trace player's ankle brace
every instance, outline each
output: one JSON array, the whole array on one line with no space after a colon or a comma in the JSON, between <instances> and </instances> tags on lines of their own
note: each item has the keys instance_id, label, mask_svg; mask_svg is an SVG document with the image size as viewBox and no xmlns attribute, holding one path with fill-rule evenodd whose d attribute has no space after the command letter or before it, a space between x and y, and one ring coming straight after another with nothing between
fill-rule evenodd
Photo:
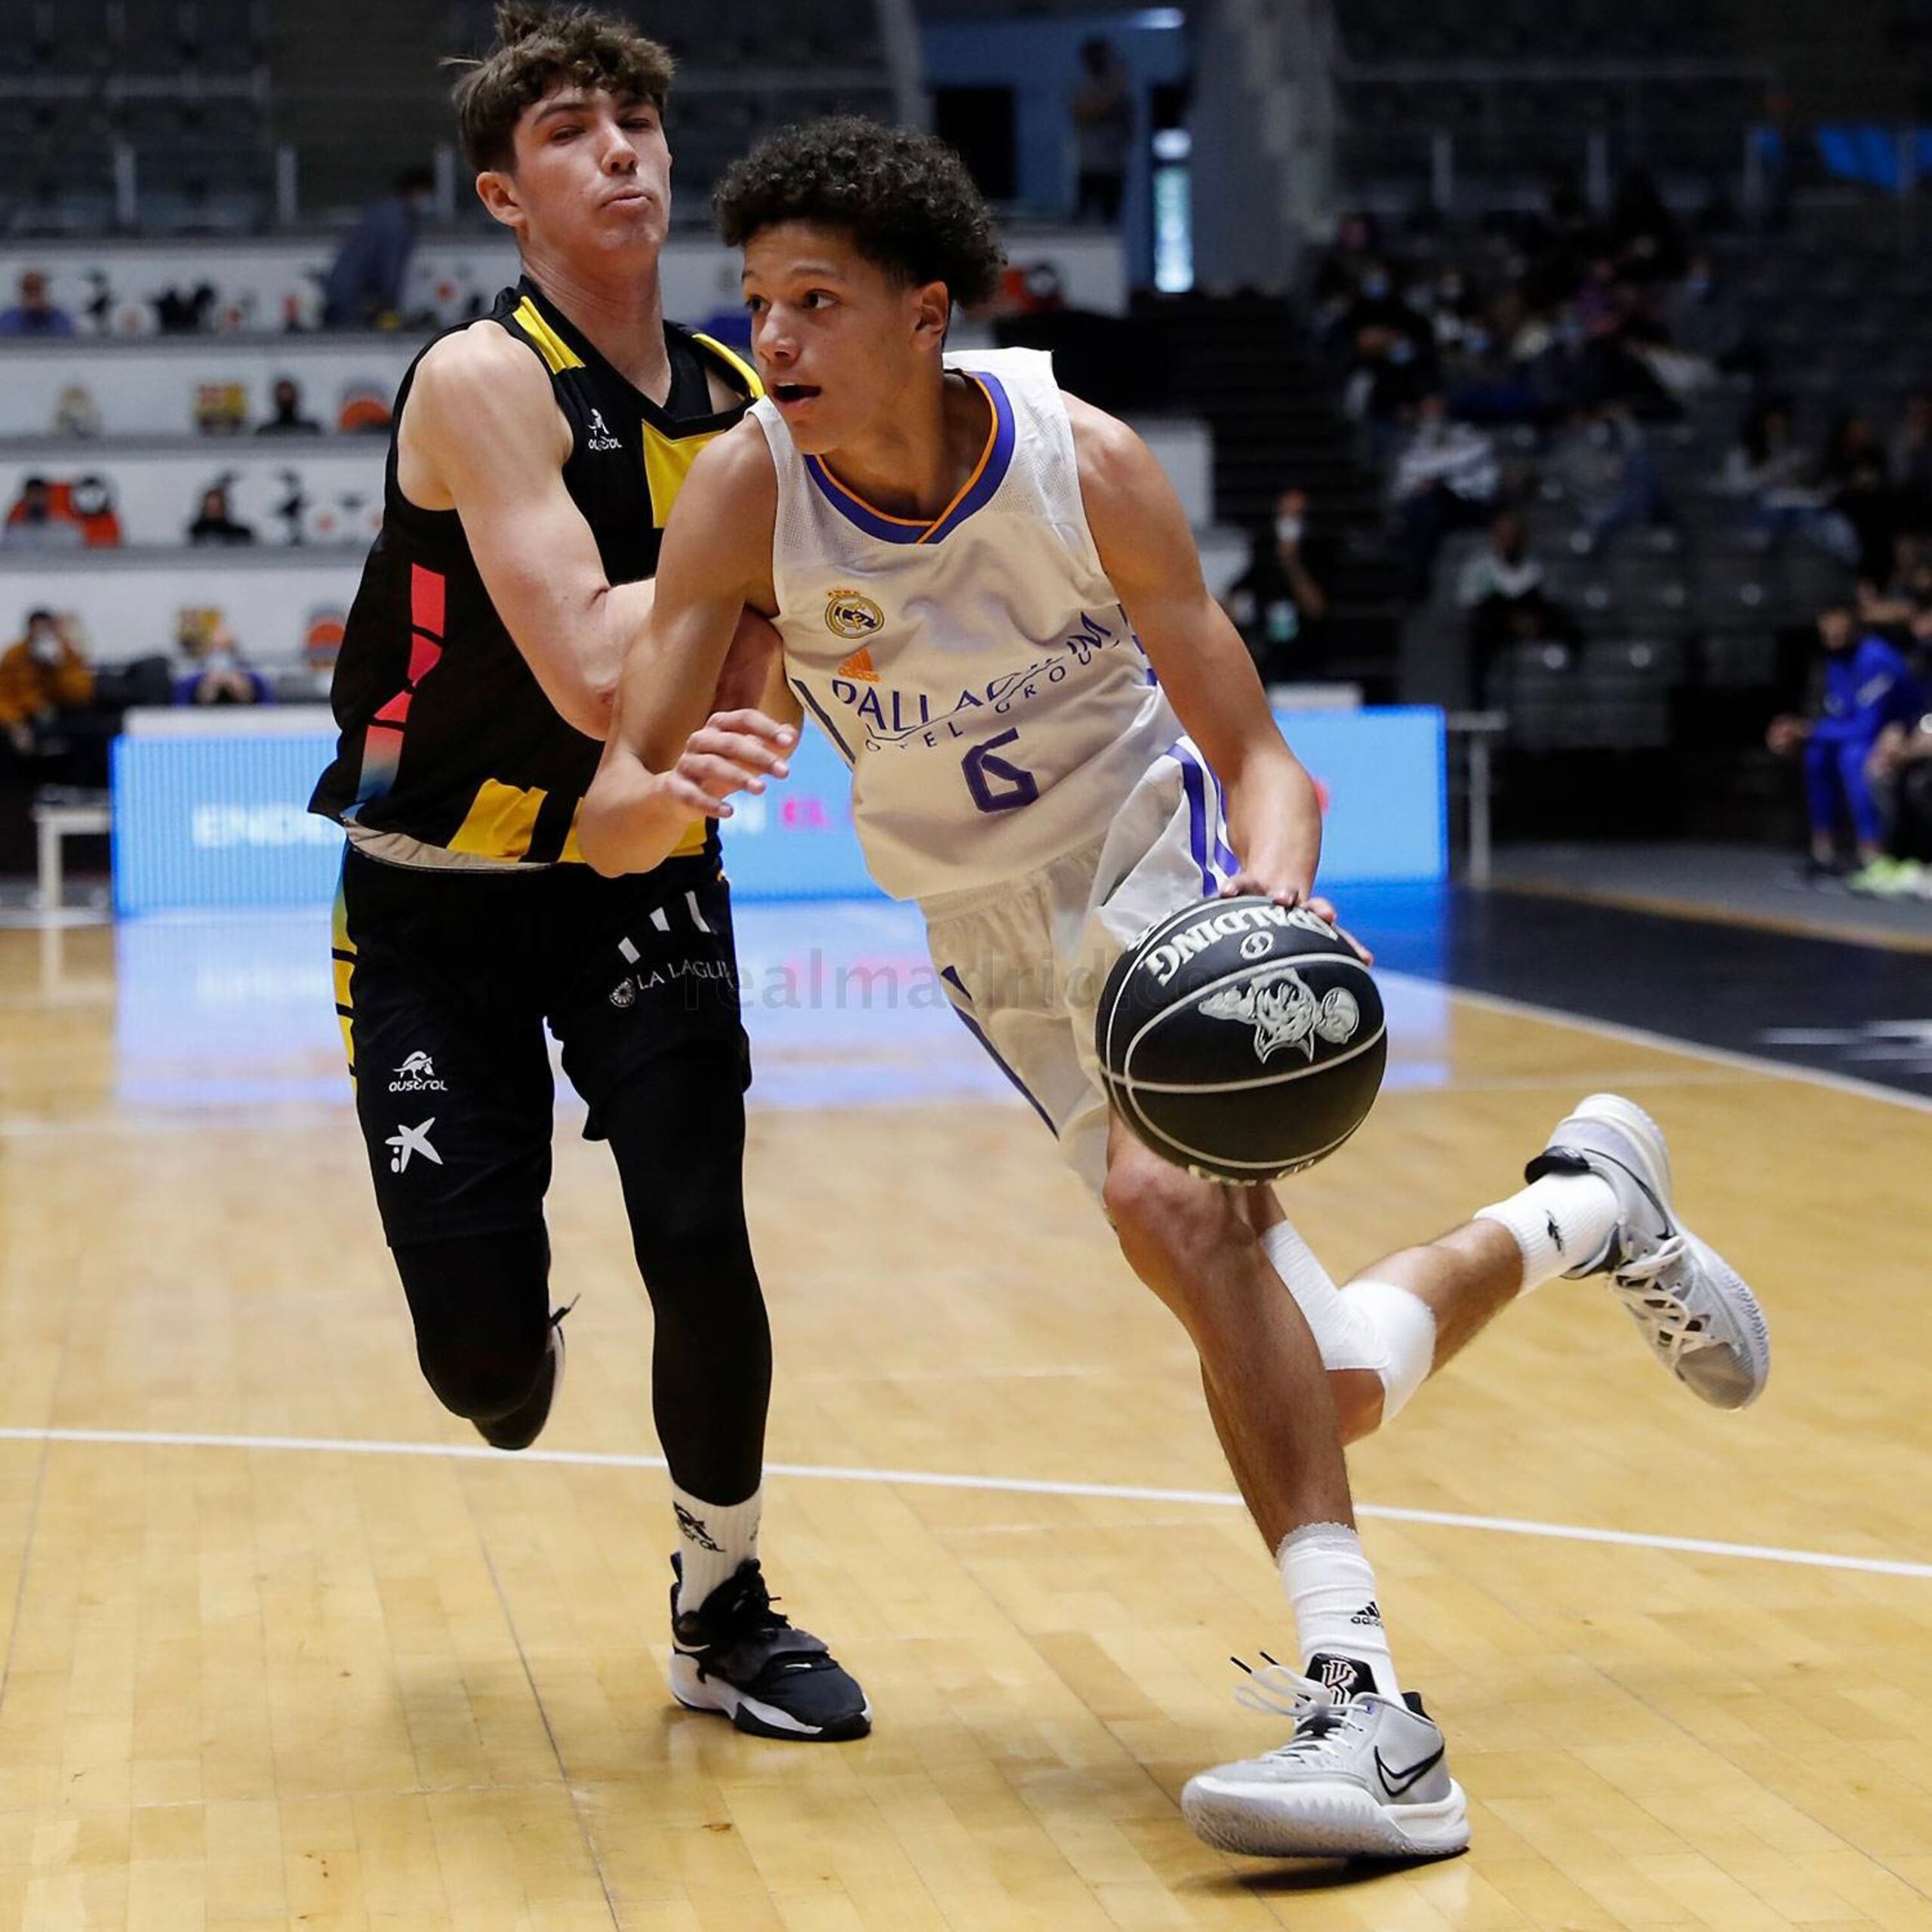
<instances>
[{"instance_id":1,"label":"player's ankle brace","mask_svg":"<svg viewBox=\"0 0 1932 1932\"><path fill-rule=\"evenodd\" d=\"M1433 1364L1437 1324L1432 1309L1411 1291L1392 1284L1361 1280L1340 1291L1290 1223L1283 1221L1262 1235L1264 1252L1300 1307L1315 1340L1326 1370L1361 1369L1376 1374L1384 1386L1382 1421L1392 1420L1426 1380Z\"/></svg>"}]
</instances>

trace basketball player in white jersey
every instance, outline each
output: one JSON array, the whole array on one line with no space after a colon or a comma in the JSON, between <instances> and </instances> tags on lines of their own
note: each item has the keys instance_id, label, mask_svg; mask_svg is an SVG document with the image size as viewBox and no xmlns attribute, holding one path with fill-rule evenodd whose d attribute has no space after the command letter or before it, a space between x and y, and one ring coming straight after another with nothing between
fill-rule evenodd
<instances>
[{"instance_id":1,"label":"basketball player in white jersey","mask_svg":"<svg viewBox=\"0 0 1932 1932\"><path fill-rule=\"evenodd\" d=\"M875 879L924 911L934 957L957 1011L1031 1100L1103 1204L1129 1263L1189 1332L1221 1444L1291 1598L1303 1669L1259 1672L1247 1693L1294 1724L1280 1750L1190 1780L1183 1808L1210 1842L1266 1855L1431 1856L1465 1847L1468 1820L1437 1727L1398 1680L1352 1515L1342 1444L1377 1426L1508 1300L1559 1273L1609 1273L1667 1366L1706 1401L1741 1407L1763 1383L1767 1348L1749 1291L1675 1220L1663 1137L1629 1102L1592 1096L1558 1128L1524 1190L1439 1241L1395 1256L1339 1291L1287 1222L1272 1190L1205 1183L1158 1158L1107 1112L1093 1051L1094 1008L1108 966L1151 921L1206 896L1253 891L1333 915L1312 891L1321 831L1314 786L1278 732L1244 647L1205 589L1186 515L1152 454L1125 426L1060 392L1044 355L944 350L952 307L991 294L1001 260L988 214L955 155L928 137L842 118L774 136L729 173L717 198L725 240L740 245L764 401L697 458L666 532L651 624L626 666L615 726L579 827L589 862L613 873L655 865L694 811L729 817L729 796L779 778L807 711L854 767L854 817ZM762 710L703 715L746 607L774 619L784 654Z\"/></svg>"}]
</instances>

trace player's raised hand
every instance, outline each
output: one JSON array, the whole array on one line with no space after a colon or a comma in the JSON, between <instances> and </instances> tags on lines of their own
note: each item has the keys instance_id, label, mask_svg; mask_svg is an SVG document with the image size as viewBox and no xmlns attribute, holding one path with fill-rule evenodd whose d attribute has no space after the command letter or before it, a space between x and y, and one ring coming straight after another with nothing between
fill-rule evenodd
<instances>
[{"instance_id":1,"label":"player's raised hand","mask_svg":"<svg viewBox=\"0 0 1932 1932\"><path fill-rule=\"evenodd\" d=\"M763 793L770 779L783 780L789 773L788 754L796 740L795 730L755 709L741 709L715 712L688 740L681 755L663 780L667 791L681 805L705 817L721 819L734 816L729 798L734 792Z\"/></svg>"}]
</instances>

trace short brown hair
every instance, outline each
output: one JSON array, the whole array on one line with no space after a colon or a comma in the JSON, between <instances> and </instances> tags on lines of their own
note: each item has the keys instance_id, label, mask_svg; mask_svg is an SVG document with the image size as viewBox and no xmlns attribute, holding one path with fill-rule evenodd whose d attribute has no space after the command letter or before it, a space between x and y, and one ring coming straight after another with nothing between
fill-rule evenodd
<instances>
[{"instance_id":1,"label":"short brown hair","mask_svg":"<svg viewBox=\"0 0 1932 1932\"><path fill-rule=\"evenodd\" d=\"M471 166L477 171L510 169L514 162L513 131L525 110L561 85L605 91L623 101L649 100L661 108L675 63L666 47L641 35L629 23L582 5L557 11L524 0L500 0L495 13L497 45L478 61L451 63L467 67L452 91L463 149Z\"/></svg>"}]
</instances>

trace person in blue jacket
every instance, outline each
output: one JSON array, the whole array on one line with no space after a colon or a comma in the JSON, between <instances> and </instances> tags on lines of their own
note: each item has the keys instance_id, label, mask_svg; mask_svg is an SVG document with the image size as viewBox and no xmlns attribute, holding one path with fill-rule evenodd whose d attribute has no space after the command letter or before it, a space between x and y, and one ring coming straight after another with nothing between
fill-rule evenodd
<instances>
[{"instance_id":1,"label":"person in blue jacket","mask_svg":"<svg viewBox=\"0 0 1932 1932\"><path fill-rule=\"evenodd\" d=\"M1884 825L1869 768L1880 737L1890 724L1912 725L1925 710L1924 695L1906 657L1881 636L1862 632L1850 606L1837 606L1823 611L1818 620L1819 637L1826 654L1823 703L1817 717L1783 716L1773 721L1767 739L1772 751L1786 755L1802 749L1811 844L1810 871L1814 877L1845 871L1837 848L1840 813L1851 823L1860 866L1869 866L1883 855Z\"/></svg>"}]
</instances>

